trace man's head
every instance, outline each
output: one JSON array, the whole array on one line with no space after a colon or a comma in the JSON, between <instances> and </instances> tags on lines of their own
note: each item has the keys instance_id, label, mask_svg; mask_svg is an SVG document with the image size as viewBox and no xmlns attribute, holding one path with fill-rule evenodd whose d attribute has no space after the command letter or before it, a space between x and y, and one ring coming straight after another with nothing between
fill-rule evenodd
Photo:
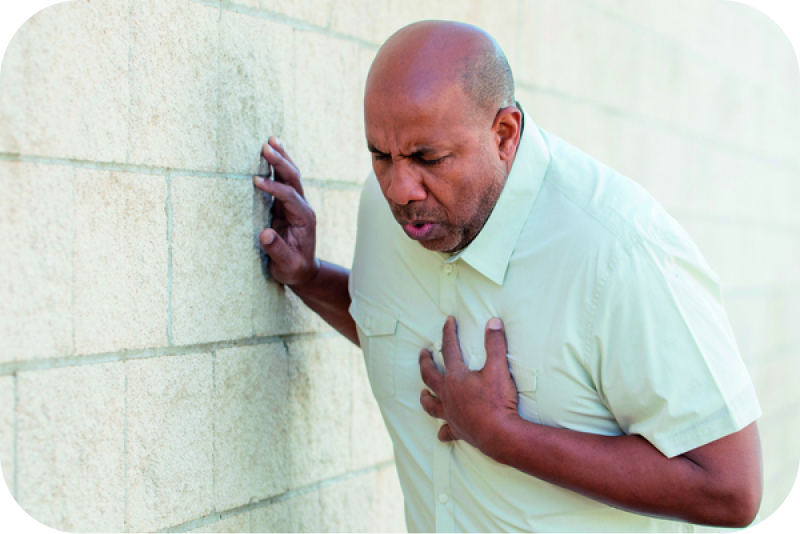
<instances>
[{"instance_id":1,"label":"man's head","mask_svg":"<svg viewBox=\"0 0 800 534\"><path fill-rule=\"evenodd\" d=\"M521 131L521 113L514 105L513 77L503 52L491 36L479 29L465 24L441 21L424 21L407 26L390 37L378 52L369 73L365 95L365 123L368 146L372 154L374 171L395 217L409 236L431 251L455 252L467 246L482 228L501 193L512 164Z\"/></svg>"}]
</instances>

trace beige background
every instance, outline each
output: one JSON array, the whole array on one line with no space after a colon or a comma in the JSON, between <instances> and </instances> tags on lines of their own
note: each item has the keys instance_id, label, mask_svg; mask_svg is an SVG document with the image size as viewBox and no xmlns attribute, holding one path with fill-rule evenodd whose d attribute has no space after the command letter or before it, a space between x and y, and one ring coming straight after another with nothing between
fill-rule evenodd
<instances>
[{"instance_id":1,"label":"beige background","mask_svg":"<svg viewBox=\"0 0 800 534\"><path fill-rule=\"evenodd\" d=\"M800 453L800 184L800 80L795 52L775 23L754 9L724 0L240 0L75 0L48 8L27 21L10 42L0 70L0 462L7 485L24 510L46 525L68 531L378 531L403 529L402 500L392 462L392 449L367 384L360 352L309 313L291 293L264 278L254 237L263 223L262 205L251 184L259 147L269 134L278 134L304 172L307 195L319 217L319 255L345 265L351 262L359 188L370 167L362 130L361 99L365 74L380 43L403 24L425 18L457 19L483 26L504 46L518 82L518 97L537 123L640 182L685 226L720 276L732 325L761 400L766 489L761 516L767 516L783 502L796 478Z\"/></svg>"}]
</instances>

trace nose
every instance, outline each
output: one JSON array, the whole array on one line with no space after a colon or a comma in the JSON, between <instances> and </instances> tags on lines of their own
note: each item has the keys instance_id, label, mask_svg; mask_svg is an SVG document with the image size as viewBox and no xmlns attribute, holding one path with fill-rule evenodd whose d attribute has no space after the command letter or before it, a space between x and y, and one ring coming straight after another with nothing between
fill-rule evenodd
<instances>
[{"instance_id":1,"label":"nose","mask_svg":"<svg viewBox=\"0 0 800 534\"><path fill-rule=\"evenodd\" d=\"M423 200L428 196L420 173L415 170L406 159L394 162L386 174L386 178L388 181L388 186L385 193L387 198L400 205L406 205L413 201L418 201Z\"/></svg>"}]
</instances>

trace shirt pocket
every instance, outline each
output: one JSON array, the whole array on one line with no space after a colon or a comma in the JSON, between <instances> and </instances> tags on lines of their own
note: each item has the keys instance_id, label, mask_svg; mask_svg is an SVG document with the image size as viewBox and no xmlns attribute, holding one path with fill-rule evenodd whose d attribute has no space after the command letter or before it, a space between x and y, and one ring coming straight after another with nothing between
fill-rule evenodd
<instances>
[{"instance_id":1,"label":"shirt pocket","mask_svg":"<svg viewBox=\"0 0 800 534\"><path fill-rule=\"evenodd\" d=\"M395 364L397 348L397 332L398 314L370 300L356 291L349 310L359 330L359 336L365 360L369 381L373 394L377 400L388 398L395 395Z\"/></svg>"},{"instance_id":2,"label":"shirt pocket","mask_svg":"<svg viewBox=\"0 0 800 534\"><path fill-rule=\"evenodd\" d=\"M538 383L539 378L536 370L522 364L517 360L509 356L508 359L510 372L518 391L518 412L523 419L536 423L542 424L537 395Z\"/></svg>"}]
</instances>

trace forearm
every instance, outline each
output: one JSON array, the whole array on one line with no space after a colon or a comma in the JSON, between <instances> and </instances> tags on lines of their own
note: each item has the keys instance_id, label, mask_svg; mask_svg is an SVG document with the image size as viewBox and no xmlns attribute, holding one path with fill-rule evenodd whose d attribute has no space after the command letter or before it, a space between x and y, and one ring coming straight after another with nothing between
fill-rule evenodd
<instances>
[{"instance_id":1,"label":"forearm","mask_svg":"<svg viewBox=\"0 0 800 534\"><path fill-rule=\"evenodd\" d=\"M302 285L289 285L290 289L313 311L345 337L358 346L359 344L355 323L348 312L351 300L348 291L349 269L324 261L320 260L320 268L316 275L308 282Z\"/></svg>"},{"instance_id":2,"label":"forearm","mask_svg":"<svg viewBox=\"0 0 800 534\"><path fill-rule=\"evenodd\" d=\"M669 459L640 436L603 436L534 424L517 417L499 439L493 440L485 452L496 460L536 477L615 507L638 513L716 526L745 526L751 522L757 510L760 499L760 483L750 491L741 492L743 477L751 484L753 477L720 476L720 469L711 469L684 455ZM739 469L732 464L738 459L731 459L730 469Z\"/></svg>"}]
</instances>

